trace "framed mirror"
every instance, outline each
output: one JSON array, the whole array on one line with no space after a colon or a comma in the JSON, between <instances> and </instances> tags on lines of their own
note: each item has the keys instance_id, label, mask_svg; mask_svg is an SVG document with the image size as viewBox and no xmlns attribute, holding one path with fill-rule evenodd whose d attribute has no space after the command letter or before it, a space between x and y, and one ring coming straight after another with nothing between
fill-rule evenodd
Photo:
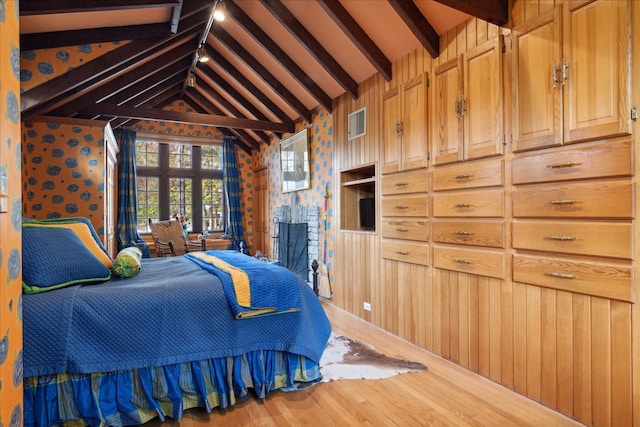
<instances>
[{"instance_id":1,"label":"framed mirror","mask_svg":"<svg viewBox=\"0 0 640 427\"><path fill-rule=\"evenodd\" d=\"M310 188L309 150L308 135L308 129L306 128L288 138L281 140L280 145L280 157L281 171L282 193L306 189Z\"/></svg>"}]
</instances>

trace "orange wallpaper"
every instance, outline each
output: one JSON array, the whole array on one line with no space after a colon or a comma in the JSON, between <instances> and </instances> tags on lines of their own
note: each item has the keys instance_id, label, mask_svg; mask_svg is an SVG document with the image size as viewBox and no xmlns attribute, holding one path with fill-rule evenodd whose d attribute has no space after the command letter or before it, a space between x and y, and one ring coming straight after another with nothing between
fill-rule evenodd
<instances>
[{"instance_id":1,"label":"orange wallpaper","mask_svg":"<svg viewBox=\"0 0 640 427\"><path fill-rule=\"evenodd\" d=\"M70 216L80 216L89 218L100 235L104 233L104 172L105 162L104 129L105 123L95 121L95 125L49 123L38 122L29 127L25 127L22 138L23 164L22 172L23 192L23 216L40 219Z\"/></svg>"},{"instance_id":2,"label":"orange wallpaper","mask_svg":"<svg viewBox=\"0 0 640 427\"><path fill-rule=\"evenodd\" d=\"M22 291L21 280L21 184L19 179L20 173L20 82L19 21L18 2L13 0L0 1L0 83L0 182L0 192L8 195L8 212L0 213L0 425L14 427L22 424L22 321L21 300Z\"/></svg>"}]
</instances>

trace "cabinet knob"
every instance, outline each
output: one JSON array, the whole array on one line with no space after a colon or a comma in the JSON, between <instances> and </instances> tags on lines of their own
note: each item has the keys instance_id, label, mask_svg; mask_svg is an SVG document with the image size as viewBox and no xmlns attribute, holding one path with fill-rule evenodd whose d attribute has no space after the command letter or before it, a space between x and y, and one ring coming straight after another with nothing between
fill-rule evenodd
<instances>
[{"instance_id":1,"label":"cabinet knob","mask_svg":"<svg viewBox=\"0 0 640 427\"><path fill-rule=\"evenodd\" d=\"M453 262L460 264L471 264L471 261L467 259L461 258L455 258L454 257Z\"/></svg>"},{"instance_id":2,"label":"cabinet knob","mask_svg":"<svg viewBox=\"0 0 640 427\"><path fill-rule=\"evenodd\" d=\"M561 241L571 241L576 240L576 238L572 236L558 235L547 235L549 236L545 236L545 239Z\"/></svg>"},{"instance_id":3,"label":"cabinet knob","mask_svg":"<svg viewBox=\"0 0 640 427\"><path fill-rule=\"evenodd\" d=\"M403 209L408 209L408 206L400 205L396 205L395 204L394 209L405 210Z\"/></svg>"},{"instance_id":4,"label":"cabinet knob","mask_svg":"<svg viewBox=\"0 0 640 427\"><path fill-rule=\"evenodd\" d=\"M578 277L572 274L559 272L551 271L553 272L547 272L546 275L563 279L575 279Z\"/></svg>"},{"instance_id":5,"label":"cabinet knob","mask_svg":"<svg viewBox=\"0 0 640 427\"><path fill-rule=\"evenodd\" d=\"M453 232L453 234L458 235L464 236L468 236L473 234L467 231L459 230L457 230Z\"/></svg>"},{"instance_id":6,"label":"cabinet knob","mask_svg":"<svg viewBox=\"0 0 640 427\"><path fill-rule=\"evenodd\" d=\"M556 200L551 200L550 203L556 205L570 205L576 203L576 200L570 199L560 199Z\"/></svg>"},{"instance_id":7,"label":"cabinet knob","mask_svg":"<svg viewBox=\"0 0 640 427\"><path fill-rule=\"evenodd\" d=\"M409 255L409 252L398 250L396 250L395 253L401 255Z\"/></svg>"},{"instance_id":8,"label":"cabinet knob","mask_svg":"<svg viewBox=\"0 0 640 427\"><path fill-rule=\"evenodd\" d=\"M470 174L460 174L458 175L454 175L453 178L457 180L466 179L472 178L474 176Z\"/></svg>"},{"instance_id":9,"label":"cabinet knob","mask_svg":"<svg viewBox=\"0 0 640 427\"><path fill-rule=\"evenodd\" d=\"M471 206L470 204L466 203L455 203L453 206L456 208L467 208Z\"/></svg>"},{"instance_id":10,"label":"cabinet knob","mask_svg":"<svg viewBox=\"0 0 640 427\"><path fill-rule=\"evenodd\" d=\"M408 229L402 228L398 228L400 227L396 228L396 231L399 232L408 232Z\"/></svg>"},{"instance_id":11,"label":"cabinet knob","mask_svg":"<svg viewBox=\"0 0 640 427\"><path fill-rule=\"evenodd\" d=\"M568 168L578 166L582 165L581 164L580 162L560 162L556 163L553 163L546 166L548 168L552 168L556 169L563 168Z\"/></svg>"}]
</instances>

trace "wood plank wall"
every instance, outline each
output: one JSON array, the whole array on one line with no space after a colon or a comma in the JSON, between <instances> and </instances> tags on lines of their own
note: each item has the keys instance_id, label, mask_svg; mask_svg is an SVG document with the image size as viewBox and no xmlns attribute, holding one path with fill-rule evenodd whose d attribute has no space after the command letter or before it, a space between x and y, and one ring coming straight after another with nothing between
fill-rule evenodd
<instances>
[{"instance_id":1,"label":"wood plank wall","mask_svg":"<svg viewBox=\"0 0 640 427\"><path fill-rule=\"evenodd\" d=\"M513 282L511 278L511 161L513 154L509 146L504 156L505 162L506 239L507 279L502 280L389 261L381 259L379 234L339 230L336 234L336 270L333 301L338 306L368 321L587 425L640 425L640 309L634 304ZM339 171L364 164L380 162L382 143L382 93L426 70L430 77L435 67L502 33L509 39L509 31L475 18L441 36L441 55L433 61L424 50L415 51L393 64L393 81L385 82L378 74L360 86L360 97L356 100L343 96L334 101L335 194L340 194ZM516 25L560 4L561 0L513 0L511 6L511 25ZM367 106L367 136L354 141L346 141L347 114L363 106ZM508 47L505 57L505 121L508 131L510 120L510 64ZM634 70L640 65L640 36L633 32ZM632 7L632 23L640 24L640 3ZM640 99L640 85L634 82L632 99ZM362 301L371 301L373 311L363 311ZM640 164L639 150L634 148L635 164ZM380 176L378 167L378 204L380 197ZM640 250L635 238L635 251ZM638 264L633 266L637 277Z\"/></svg>"}]
</instances>

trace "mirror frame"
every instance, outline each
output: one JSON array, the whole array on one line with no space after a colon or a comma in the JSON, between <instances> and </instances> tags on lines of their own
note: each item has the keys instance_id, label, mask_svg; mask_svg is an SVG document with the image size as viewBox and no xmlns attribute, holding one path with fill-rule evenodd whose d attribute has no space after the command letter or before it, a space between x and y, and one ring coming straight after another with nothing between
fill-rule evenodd
<instances>
[{"instance_id":1,"label":"mirror frame","mask_svg":"<svg viewBox=\"0 0 640 427\"><path fill-rule=\"evenodd\" d=\"M280 141L280 156L281 188L283 193L307 189L310 189L310 169L308 129L306 128L293 135Z\"/></svg>"}]
</instances>

